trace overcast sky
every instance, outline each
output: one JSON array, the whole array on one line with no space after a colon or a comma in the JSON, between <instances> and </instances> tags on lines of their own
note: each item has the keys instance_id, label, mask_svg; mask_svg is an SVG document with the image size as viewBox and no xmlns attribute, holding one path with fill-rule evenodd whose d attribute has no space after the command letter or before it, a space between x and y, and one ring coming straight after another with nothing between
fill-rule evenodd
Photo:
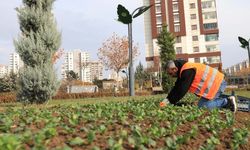
<instances>
[{"instance_id":1,"label":"overcast sky","mask_svg":"<svg viewBox=\"0 0 250 150\"><path fill-rule=\"evenodd\" d=\"M133 11L137 7L142 6L142 0L58 0L54 3L54 7L53 11L55 15L59 31L62 32L62 43L61 48L64 48L66 51L76 49L81 49L90 53L91 60L98 60L97 53L98 49L106 39L110 37L114 32L121 36L127 36L127 26L116 21L117 17L116 11L118 3L126 7L129 11ZM223 68L225 68L240 62L243 60L248 59L247 51L241 48L237 38L239 35L249 40L250 36L250 0L217 0L217 7L218 21L220 34L219 38L220 42L220 47L222 54L222 58ZM9 54L14 52L13 39L17 38L18 34L20 34L19 26L16 12L14 8L19 7L23 0L0 0L0 64L9 64ZM137 60L137 64L140 60L145 65L144 29L143 20L143 16L140 16L133 21L133 40L137 43L139 43L140 55Z\"/></svg>"}]
</instances>

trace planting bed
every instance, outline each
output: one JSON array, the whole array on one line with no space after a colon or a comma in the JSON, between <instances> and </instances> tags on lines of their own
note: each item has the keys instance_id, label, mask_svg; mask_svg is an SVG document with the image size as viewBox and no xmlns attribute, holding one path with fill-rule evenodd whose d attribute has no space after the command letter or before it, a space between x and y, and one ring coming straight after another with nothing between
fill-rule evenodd
<instances>
[{"instance_id":1,"label":"planting bed","mask_svg":"<svg viewBox=\"0 0 250 150\"><path fill-rule=\"evenodd\" d=\"M66 106L60 105L47 108L8 108L0 113L0 147L6 150L11 149L74 149L78 150L83 149L153 149L199 149L203 150L208 149L249 149L250 145L250 139L249 135L250 125L250 113L244 112L237 112L235 115L226 110L217 110L209 111L192 106L185 106L179 107L170 105L164 108L159 108L159 99L148 98L142 101L114 102L86 105L75 104Z\"/></svg>"}]
</instances>

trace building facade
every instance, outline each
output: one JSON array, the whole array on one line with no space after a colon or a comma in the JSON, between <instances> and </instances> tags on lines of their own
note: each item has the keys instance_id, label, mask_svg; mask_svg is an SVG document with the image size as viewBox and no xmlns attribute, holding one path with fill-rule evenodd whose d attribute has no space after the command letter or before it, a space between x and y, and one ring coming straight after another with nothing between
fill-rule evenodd
<instances>
[{"instance_id":1,"label":"building facade","mask_svg":"<svg viewBox=\"0 0 250 150\"><path fill-rule=\"evenodd\" d=\"M66 72L71 70L78 74L81 81L88 82L90 82L90 71L89 67L85 65L87 61L88 63L89 61L89 54L86 52L82 51L79 49L75 50L71 51L73 52L66 52L64 55L64 62L62 66L62 77L65 78L66 78Z\"/></svg>"},{"instance_id":2,"label":"building facade","mask_svg":"<svg viewBox=\"0 0 250 150\"><path fill-rule=\"evenodd\" d=\"M223 70L224 71L226 75L226 79L228 83L228 85L249 85L250 81L250 67L249 60L244 60L246 61L243 61L234 65Z\"/></svg>"},{"instance_id":3,"label":"building facade","mask_svg":"<svg viewBox=\"0 0 250 150\"><path fill-rule=\"evenodd\" d=\"M90 80L93 81L94 81L94 79L102 80L103 78L103 64L101 62L97 61L91 61L90 64L90 75L91 73Z\"/></svg>"},{"instance_id":4,"label":"building facade","mask_svg":"<svg viewBox=\"0 0 250 150\"><path fill-rule=\"evenodd\" d=\"M145 40L146 56L147 67L152 69L155 71L159 71L159 64L160 60L159 53L159 48L157 44L157 36L161 31L163 25L167 25L169 30L175 37L175 47L176 55L177 59L183 59L187 60L191 62L197 62L206 63L213 67L221 67L221 53L219 49L219 32L217 20L216 1L214 0L143 0L144 5L152 5L149 11L144 13Z\"/></svg>"},{"instance_id":5,"label":"building facade","mask_svg":"<svg viewBox=\"0 0 250 150\"><path fill-rule=\"evenodd\" d=\"M0 78L10 74L11 73L17 74L20 69L21 68L25 65L24 64L20 57L17 53L10 53L9 61L9 65L1 65L0 63Z\"/></svg>"},{"instance_id":6,"label":"building facade","mask_svg":"<svg viewBox=\"0 0 250 150\"><path fill-rule=\"evenodd\" d=\"M64 55L64 62L62 65L62 78L66 78L66 72L71 70L78 74L80 78L81 81L88 82L92 82L95 78L100 79L104 78L103 77L103 68L101 63L100 62L96 62L90 61L90 58L89 53L86 52L79 49L71 52L66 52Z\"/></svg>"},{"instance_id":7,"label":"building facade","mask_svg":"<svg viewBox=\"0 0 250 150\"><path fill-rule=\"evenodd\" d=\"M224 72L228 75L233 75L245 70L250 68L249 61L247 60L245 60L239 63L234 65L232 65L232 66L225 69L224 68Z\"/></svg>"},{"instance_id":8,"label":"building facade","mask_svg":"<svg viewBox=\"0 0 250 150\"><path fill-rule=\"evenodd\" d=\"M10 64L8 70L8 74L12 72L16 74L17 74L20 68L22 68L24 64L20 57L17 53L12 53L10 54L10 58L9 60Z\"/></svg>"}]
</instances>

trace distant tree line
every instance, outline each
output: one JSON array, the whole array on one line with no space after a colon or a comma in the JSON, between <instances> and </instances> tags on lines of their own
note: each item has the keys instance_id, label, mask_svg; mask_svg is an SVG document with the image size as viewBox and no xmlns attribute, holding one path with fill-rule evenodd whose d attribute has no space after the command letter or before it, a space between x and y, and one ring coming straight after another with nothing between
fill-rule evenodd
<instances>
[{"instance_id":1,"label":"distant tree line","mask_svg":"<svg viewBox=\"0 0 250 150\"><path fill-rule=\"evenodd\" d=\"M12 72L10 74L0 78L0 92L9 92L16 91L17 87L17 74L16 74Z\"/></svg>"}]
</instances>

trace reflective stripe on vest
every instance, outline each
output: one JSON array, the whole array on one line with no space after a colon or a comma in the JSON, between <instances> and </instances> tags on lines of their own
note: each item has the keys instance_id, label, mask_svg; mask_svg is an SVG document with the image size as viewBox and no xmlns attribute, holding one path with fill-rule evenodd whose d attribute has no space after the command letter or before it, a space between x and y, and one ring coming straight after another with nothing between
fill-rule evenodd
<instances>
[{"instance_id":1,"label":"reflective stripe on vest","mask_svg":"<svg viewBox=\"0 0 250 150\"><path fill-rule=\"evenodd\" d=\"M196 89L195 93L198 94L200 93L203 86L205 82L205 78L206 79L209 72L209 68L207 65L204 73L199 84L197 89Z\"/></svg>"},{"instance_id":2,"label":"reflective stripe on vest","mask_svg":"<svg viewBox=\"0 0 250 150\"><path fill-rule=\"evenodd\" d=\"M218 71L219 70L213 69L212 77L210 79L208 83L207 89L206 87L204 94L203 93L203 97L206 97L208 94L209 90L214 82L216 75Z\"/></svg>"}]
</instances>

